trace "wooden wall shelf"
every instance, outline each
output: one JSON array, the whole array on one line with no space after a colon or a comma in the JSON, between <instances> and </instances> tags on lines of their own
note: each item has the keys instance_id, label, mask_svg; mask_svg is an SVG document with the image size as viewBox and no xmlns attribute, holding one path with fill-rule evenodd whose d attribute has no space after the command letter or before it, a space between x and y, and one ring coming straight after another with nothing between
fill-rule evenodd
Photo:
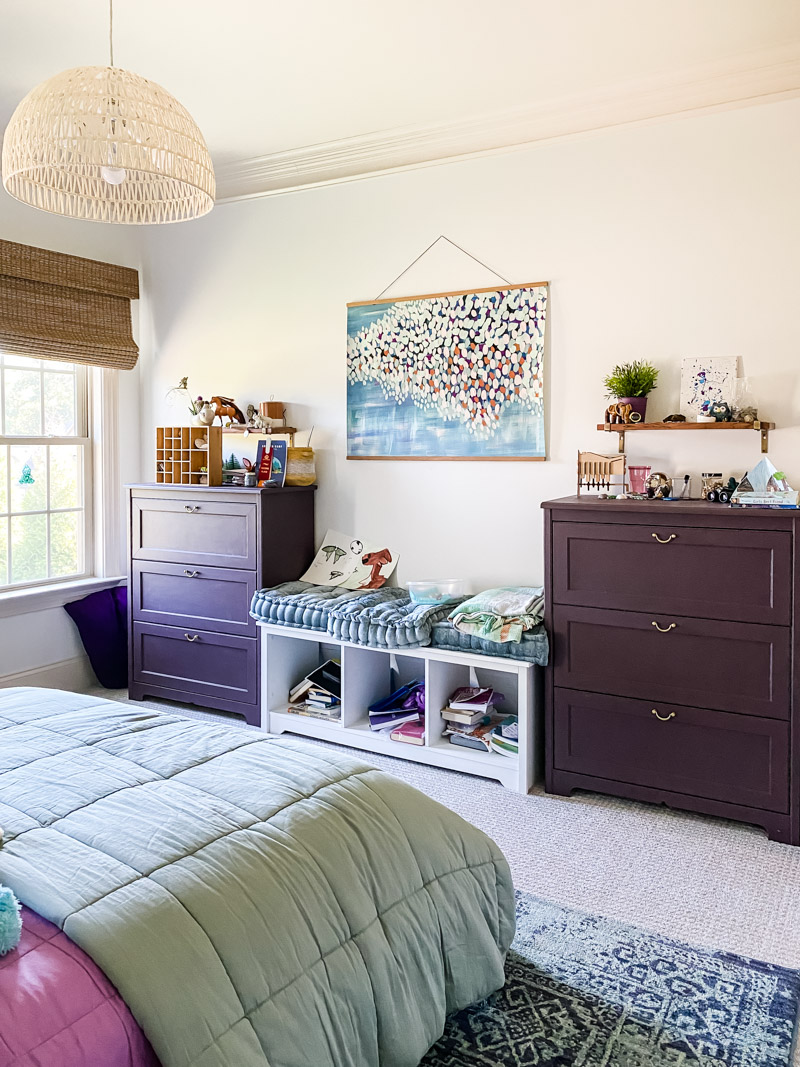
<instances>
[{"instance_id":1,"label":"wooden wall shelf","mask_svg":"<svg viewBox=\"0 0 800 1067\"><path fill-rule=\"evenodd\" d=\"M751 423L743 422L715 422L711 423L685 422L619 423L606 423L597 425L597 431L616 432L619 436L619 445L618 450L621 454L625 449L625 436L627 432L651 430L683 431L690 430L718 431L723 430L755 430L761 433L761 452L765 454L768 450L768 435L770 430L776 428L773 422L756 421Z\"/></svg>"},{"instance_id":2,"label":"wooden wall shelf","mask_svg":"<svg viewBox=\"0 0 800 1067\"><path fill-rule=\"evenodd\" d=\"M223 434L227 434L248 435L259 438L279 437L286 436L290 438L289 445L294 447L294 439L297 429L289 426L275 427L270 430L259 430L247 427L240 424L221 428Z\"/></svg>"}]
</instances>

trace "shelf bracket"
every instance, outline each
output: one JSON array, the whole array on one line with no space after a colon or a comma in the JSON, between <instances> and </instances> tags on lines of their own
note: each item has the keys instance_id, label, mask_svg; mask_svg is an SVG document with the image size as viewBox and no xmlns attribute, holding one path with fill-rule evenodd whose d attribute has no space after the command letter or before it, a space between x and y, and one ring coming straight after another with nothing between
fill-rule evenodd
<instances>
[{"instance_id":1,"label":"shelf bracket","mask_svg":"<svg viewBox=\"0 0 800 1067\"><path fill-rule=\"evenodd\" d=\"M769 430L762 425L760 428L761 446L761 453L767 453L768 451Z\"/></svg>"},{"instance_id":2,"label":"shelf bracket","mask_svg":"<svg viewBox=\"0 0 800 1067\"><path fill-rule=\"evenodd\" d=\"M622 455L625 451L625 429L618 429L618 453Z\"/></svg>"}]
</instances>

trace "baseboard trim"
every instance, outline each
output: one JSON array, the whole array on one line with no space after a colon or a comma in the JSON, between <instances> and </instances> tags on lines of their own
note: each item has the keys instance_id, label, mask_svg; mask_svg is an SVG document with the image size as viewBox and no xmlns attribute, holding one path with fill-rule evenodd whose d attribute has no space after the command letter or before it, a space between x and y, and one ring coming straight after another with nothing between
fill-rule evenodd
<instances>
[{"instance_id":1,"label":"baseboard trim","mask_svg":"<svg viewBox=\"0 0 800 1067\"><path fill-rule=\"evenodd\" d=\"M12 674L0 675L0 688L19 686L31 686L61 689L69 691L80 692L99 684L86 656L74 657Z\"/></svg>"}]
</instances>

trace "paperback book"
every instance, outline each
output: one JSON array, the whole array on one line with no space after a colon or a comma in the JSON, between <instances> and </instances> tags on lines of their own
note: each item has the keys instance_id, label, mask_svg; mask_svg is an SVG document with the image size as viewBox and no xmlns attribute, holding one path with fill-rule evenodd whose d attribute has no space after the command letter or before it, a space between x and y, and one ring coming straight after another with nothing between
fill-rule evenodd
<instances>
[{"instance_id":1,"label":"paperback book","mask_svg":"<svg viewBox=\"0 0 800 1067\"><path fill-rule=\"evenodd\" d=\"M454 711L480 711L484 713L494 704L503 699L503 695L494 691L491 687L466 686L457 688L451 696L449 702L449 708Z\"/></svg>"}]
</instances>

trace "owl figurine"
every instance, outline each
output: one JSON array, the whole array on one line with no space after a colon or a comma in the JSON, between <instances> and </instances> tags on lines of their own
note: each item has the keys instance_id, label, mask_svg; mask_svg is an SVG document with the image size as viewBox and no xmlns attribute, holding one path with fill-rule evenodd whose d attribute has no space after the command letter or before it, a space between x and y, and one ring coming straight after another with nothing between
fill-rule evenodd
<instances>
[{"instance_id":1,"label":"owl figurine","mask_svg":"<svg viewBox=\"0 0 800 1067\"><path fill-rule=\"evenodd\" d=\"M731 422L732 414L730 406L727 402L718 401L711 404L708 410L708 414L713 417L716 422Z\"/></svg>"}]
</instances>

